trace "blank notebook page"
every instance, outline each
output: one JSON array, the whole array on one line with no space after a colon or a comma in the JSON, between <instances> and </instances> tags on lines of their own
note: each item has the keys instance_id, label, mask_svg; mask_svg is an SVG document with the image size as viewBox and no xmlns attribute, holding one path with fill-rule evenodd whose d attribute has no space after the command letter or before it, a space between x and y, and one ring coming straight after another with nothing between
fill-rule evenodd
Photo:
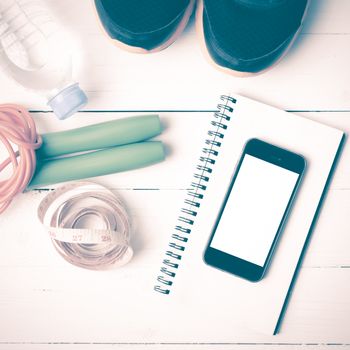
<instances>
[{"instance_id":1,"label":"blank notebook page","mask_svg":"<svg viewBox=\"0 0 350 350\"><path fill-rule=\"evenodd\" d=\"M265 105L240 96L234 96L237 102L231 106L234 108L218 155L204 197L183 255L180 268L175 278L170 295L166 297L174 315L186 314L181 321L182 326L193 328L193 324L205 324L205 332L220 335L220 324L244 325L267 334L273 334L276 326L300 256L335 158L343 137L343 132L307 119ZM259 282L253 283L206 265L203 261L203 254L216 218L229 185L237 163L242 153L245 143L252 138L256 138L305 156L307 163L307 169L289 217L276 249L266 276ZM229 228L230 222L225 220L223 224Z\"/></svg>"}]
</instances>

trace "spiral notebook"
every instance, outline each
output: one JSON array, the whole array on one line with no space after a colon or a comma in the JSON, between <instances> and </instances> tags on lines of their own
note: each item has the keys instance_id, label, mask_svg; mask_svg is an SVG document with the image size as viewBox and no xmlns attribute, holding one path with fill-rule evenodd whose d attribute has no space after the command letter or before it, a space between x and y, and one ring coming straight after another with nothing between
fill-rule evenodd
<instances>
[{"instance_id":1,"label":"spiral notebook","mask_svg":"<svg viewBox=\"0 0 350 350\"><path fill-rule=\"evenodd\" d=\"M244 325L269 334L277 334L283 315L305 251L306 243L315 223L345 137L342 131L321 124L236 95L226 95L221 98L218 110L214 115L195 172L173 231L170 235L169 242L164 254L154 288L167 302L162 301L162 308L168 309L172 315L180 315L182 311L186 316L182 322L188 327L199 322L201 318L206 318L207 332L211 325L220 332L218 325ZM252 283L206 265L203 261L203 253L238 160L247 141L252 138L258 138L305 156L308 164L308 168L294 206L273 258L267 274L263 280L257 283Z\"/></svg>"}]
</instances>

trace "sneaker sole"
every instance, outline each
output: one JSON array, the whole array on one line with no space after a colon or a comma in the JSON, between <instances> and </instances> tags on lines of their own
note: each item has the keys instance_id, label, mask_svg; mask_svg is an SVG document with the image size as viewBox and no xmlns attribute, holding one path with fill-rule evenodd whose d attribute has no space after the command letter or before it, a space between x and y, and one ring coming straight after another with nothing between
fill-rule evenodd
<instances>
[{"instance_id":1,"label":"sneaker sole","mask_svg":"<svg viewBox=\"0 0 350 350\"><path fill-rule=\"evenodd\" d=\"M195 6L196 0L190 0L190 3L187 8L182 19L179 24L175 31L168 40L155 48L150 50L145 49L141 47L134 46L128 45L116 39L111 38L105 29L96 10L96 6L94 6L94 11L100 27L107 38L115 45L120 48L129 52L141 54L145 54L154 53L161 51L173 44L185 29L187 25Z\"/></svg>"},{"instance_id":2,"label":"sneaker sole","mask_svg":"<svg viewBox=\"0 0 350 350\"><path fill-rule=\"evenodd\" d=\"M203 22L203 13L204 9L203 0L198 0L197 8L196 13L196 29L197 35L199 39L201 48L204 55L209 63L212 64L215 68L224 73L237 77L251 77L259 75L264 73L275 67L287 54L294 43L296 39L300 33L304 23L305 18L309 8L310 0L308 0L301 22L301 24L297 31L293 37L290 43L283 53L273 64L266 68L260 71L256 72L247 72L234 70L229 68L218 65L212 58L207 49L205 40Z\"/></svg>"}]
</instances>

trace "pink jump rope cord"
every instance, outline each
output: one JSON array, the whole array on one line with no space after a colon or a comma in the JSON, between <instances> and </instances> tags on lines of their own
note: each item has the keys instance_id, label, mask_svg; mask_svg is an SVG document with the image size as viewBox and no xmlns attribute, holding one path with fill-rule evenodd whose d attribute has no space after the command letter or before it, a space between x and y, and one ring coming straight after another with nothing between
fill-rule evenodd
<instances>
[{"instance_id":1,"label":"pink jump rope cord","mask_svg":"<svg viewBox=\"0 0 350 350\"><path fill-rule=\"evenodd\" d=\"M100 269L115 265L122 266L131 259L133 253L129 243L130 226L128 217L122 206L114 195L100 189L100 191L87 192L85 191L62 202L51 217L49 230L50 234L54 233L53 243L58 252L69 262L78 266L91 269ZM15 196L24 191L31 180L36 168L36 157L35 152L42 144L42 139L36 130L35 124L29 113L22 106L6 104L0 106L0 140L8 151L9 157L0 164L0 173L12 163L13 174L6 180L0 182L0 213L5 211ZM76 225L79 220L88 215L94 215L102 218L106 227L102 234L112 239L105 241L86 241L97 233L92 229L76 229ZM70 184L66 189L54 192L46 197L39 206L39 217L42 222L51 204L50 199L55 199L67 191L92 185L85 183ZM78 209L72 210L73 203L90 198L96 198L101 202L98 206L83 206ZM74 237L81 235L81 243L74 242ZM18 150L13 150L14 145Z\"/></svg>"},{"instance_id":2,"label":"pink jump rope cord","mask_svg":"<svg viewBox=\"0 0 350 350\"><path fill-rule=\"evenodd\" d=\"M12 176L5 180L0 182L0 213L4 212L10 204L14 197L18 194L24 191L31 179L35 171L36 165L36 159L35 150L41 146L42 142L41 136L37 133L34 121L28 112L22 106L9 104L0 105L0 141L4 144L10 156L0 164L0 174L11 163L13 170ZM18 150L16 152L13 148L13 144L17 146Z\"/></svg>"}]
</instances>

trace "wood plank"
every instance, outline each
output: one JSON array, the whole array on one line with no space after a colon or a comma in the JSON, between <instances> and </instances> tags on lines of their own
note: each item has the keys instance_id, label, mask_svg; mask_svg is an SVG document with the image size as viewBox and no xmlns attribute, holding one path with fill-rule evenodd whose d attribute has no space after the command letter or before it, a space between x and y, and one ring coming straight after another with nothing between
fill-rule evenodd
<instances>
[{"instance_id":1,"label":"wood plank","mask_svg":"<svg viewBox=\"0 0 350 350\"><path fill-rule=\"evenodd\" d=\"M0 219L0 229L3 247L0 256L0 267L17 267L26 269L39 267L47 269L59 267L66 264L57 255L36 216L36 211L40 201L48 192L41 193L36 191L20 196ZM152 243L155 237L160 240L153 254L155 258L150 262L158 266L182 205L185 191L171 190L149 191L138 191L118 190L117 192L127 206L135 226L133 244L140 253L140 263L142 264L143 252L147 252L148 243ZM350 191L332 190L329 194L315 229L303 266L313 268L350 266L348 220L348 209L350 205ZM17 220L21 212L21 220Z\"/></svg>"},{"instance_id":2,"label":"wood plank","mask_svg":"<svg viewBox=\"0 0 350 350\"><path fill-rule=\"evenodd\" d=\"M35 343L128 343L132 342L151 343L248 343L299 344L310 343L315 344L350 343L348 328L350 309L349 295L350 289L350 269L303 269L289 307L281 334L275 337L262 335L245 329L234 328L227 324L223 325L218 321L216 329L210 327L211 322L206 322L205 318L199 319L195 327L186 323L186 316L181 320L163 319L159 319L156 327L147 325L146 319L150 319L150 315L139 315L146 320L142 328L139 323L129 319L127 314L119 315L117 306L118 300L118 286L122 283L127 283L126 276L121 270L98 273L70 268L52 268L48 270L25 268L1 268L1 276L9 276L7 283L0 286L1 301L0 306L0 343L16 342ZM122 317L125 321L125 329L116 329L116 320Z\"/></svg>"},{"instance_id":3,"label":"wood plank","mask_svg":"<svg viewBox=\"0 0 350 350\"><path fill-rule=\"evenodd\" d=\"M310 7L307 16L305 24L302 30L303 33L322 34L350 34L350 28L348 18L346 14L350 11L350 3L346 0L311 0L310 3ZM339 10L341 7L345 12Z\"/></svg>"},{"instance_id":4,"label":"wood plank","mask_svg":"<svg viewBox=\"0 0 350 350\"><path fill-rule=\"evenodd\" d=\"M163 141L167 147L167 159L162 163L139 170L105 176L100 181L110 188L145 188L178 189L188 188L205 140L212 116L212 112L190 113L186 112L180 113L163 112L160 116L165 129L159 139ZM119 118L137 114L141 115L145 113L80 113L75 117L67 120L63 123L59 121L50 113L37 113L33 114L40 133L59 131ZM307 113L298 113L299 114L312 119L343 130L348 134L350 131L350 112L335 113L329 112L317 112ZM350 145L346 143L331 186L332 189L350 189ZM5 150L0 147L0 157Z\"/></svg>"},{"instance_id":5,"label":"wood plank","mask_svg":"<svg viewBox=\"0 0 350 350\"><path fill-rule=\"evenodd\" d=\"M65 349L74 350L149 350L150 348L156 350L180 350L184 349L189 350L256 350L334 350L338 349L345 350L350 349L350 345L346 344L265 344L253 344L249 343L231 344L226 344L218 343L214 344L198 343L194 344L188 343L177 344L155 343L140 344L136 343L126 344L113 344L101 343L92 344L85 343L81 344L77 343L71 343L61 344L57 343L37 344L25 344L21 343L7 344L0 344L0 350L16 350L20 349L27 350L67 350Z\"/></svg>"},{"instance_id":6,"label":"wood plank","mask_svg":"<svg viewBox=\"0 0 350 350\"><path fill-rule=\"evenodd\" d=\"M320 337L324 342L331 343L338 343L340 342L349 343L350 336L349 329L349 307L346 300L342 295L349 294L350 290L350 268L337 268L335 269L302 269L297 281L296 287L291 300L282 328L282 334L286 333L307 334L308 339ZM326 276L332 276L328 280ZM341 318L343 320L338 323Z\"/></svg>"},{"instance_id":7,"label":"wood plank","mask_svg":"<svg viewBox=\"0 0 350 350\"><path fill-rule=\"evenodd\" d=\"M199 47L193 25L186 32L176 43L166 50L153 55L137 55L128 53L114 47L103 35L94 16L92 2L80 0L75 2L74 6L67 0L57 2L50 0L49 4L69 34L74 44L74 76L88 93L90 101L86 109L95 110L103 109L126 110L176 110L180 108L188 110L212 110L216 103L217 94L228 91L237 92L275 104L285 109L312 110L350 110L350 102L349 72L345 70L350 58L350 48L348 44L349 26L346 15L349 11L349 4L347 0L318 0L312 5L305 30L299 38L291 51L281 63L268 73L249 79L233 78L214 69L206 62ZM0 82L1 98L0 102L19 102L33 109L48 110L44 99L19 87L3 75Z\"/></svg>"},{"instance_id":8,"label":"wood plank","mask_svg":"<svg viewBox=\"0 0 350 350\"><path fill-rule=\"evenodd\" d=\"M175 215L183 191L170 191L119 191L125 202L131 206L129 210L136 219L136 232L133 242L136 254L132 264L127 269L95 272L78 269L64 262L54 250L46 234L37 221L33 220L38 203L46 193L34 192L28 193L15 203L17 208L9 211L7 215L0 217L0 223L2 238L2 250L0 256L0 274L2 278L0 289L0 342L135 342L135 337L126 338L115 330L113 320L118 315L114 313L113 301L118 299L118 283L126 283L150 270L155 271L160 259L159 248L163 253ZM291 300L282 329L282 334L276 337L267 337L245 330L232 330L229 326L214 330L206 329L205 323L199 326L203 333L190 332L185 329L171 329L167 332L158 330L142 330L145 342L248 342L271 343L349 343L348 325L350 312L350 302L348 298L350 285L350 269L318 266L321 255L325 254L324 262L331 257L331 264L348 262L347 225L340 219L336 204L345 217L347 205L338 198L346 191L331 191L329 198L336 195L334 211L320 217L325 220L317 228L310 247L307 266L314 267L303 268ZM168 209L162 212L162 219L156 214L159 207L166 200ZM157 245L150 250L147 245L155 236L160 238ZM94 332L86 333L86 329L92 329L97 323L105 326ZM147 255L149 263L144 267L143 258ZM18 220L18 212L23 213L22 219ZM334 223L339 226L326 230ZM331 198L327 203L333 208ZM326 224L330 219L332 224Z\"/></svg>"}]
</instances>

